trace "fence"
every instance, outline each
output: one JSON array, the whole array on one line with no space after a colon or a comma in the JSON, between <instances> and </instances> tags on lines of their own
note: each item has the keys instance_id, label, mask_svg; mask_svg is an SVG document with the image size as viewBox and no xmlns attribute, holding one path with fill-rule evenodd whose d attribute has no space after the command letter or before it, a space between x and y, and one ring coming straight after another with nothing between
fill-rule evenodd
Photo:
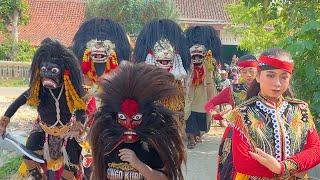
<instances>
[{"instance_id":1,"label":"fence","mask_svg":"<svg viewBox=\"0 0 320 180\"><path fill-rule=\"evenodd\" d=\"M0 78L3 79L13 79L11 78L20 79L27 79L29 75L29 71L31 64L26 62L22 62L4 61L0 61Z\"/></svg>"}]
</instances>

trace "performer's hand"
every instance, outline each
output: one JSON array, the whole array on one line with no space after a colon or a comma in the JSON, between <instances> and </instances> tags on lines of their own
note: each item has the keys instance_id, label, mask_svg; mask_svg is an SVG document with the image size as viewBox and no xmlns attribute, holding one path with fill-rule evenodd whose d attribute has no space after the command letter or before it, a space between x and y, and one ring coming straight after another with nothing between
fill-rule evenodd
<instances>
[{"instance_id":1,"label":"performer's hand","mask_svg":"<svg viewBox=\"0 0 320 180\"><path fill-rule=\"evenodd\" d=\"M276 158L266 153L262 150L258 148L255 148L256 152L249 152L249 154L261 164L267 168L271 171L276 174L280 174L281 172L281 165Z\"/></svg>"},{"instance_id":2,"label":"performer's hand","mask_svg":"<svg viewBox=\"0 0 320 180\"><path fill-rule=\"evenodd\" d=\"M122 149L118 151L120 152L119 155L121 160L124 161L128 162L131 166L135 168L139 166L142 162L138 159L134 151L133 151L129 149Z\"/></svg>"},{"instance_id":3,"label":"performer's hand","mask_svg":"<svg viewBox=\"0 0 320 180\"><path fill-rule=\"evenodd\" d=\"M0 120L0 136L3 136L5 134L6 130L6 128L10 120L10 118L5 116L2 116Z\"/></svg>"}]
</instances>

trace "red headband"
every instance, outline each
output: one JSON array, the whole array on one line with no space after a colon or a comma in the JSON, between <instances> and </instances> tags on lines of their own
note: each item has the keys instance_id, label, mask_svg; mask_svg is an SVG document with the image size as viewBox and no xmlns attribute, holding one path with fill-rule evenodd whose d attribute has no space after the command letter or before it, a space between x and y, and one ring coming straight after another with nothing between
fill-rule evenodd
<instances>
[{"instance_id":1,"label":"red headband","mask_svg":"<svg viewBox=\"0 0 320 180\"><path fill-rule=\"evenodd\" d=\"M243 61L242 61L237 64L237 66L241 68L254 67L258 67L258 62L256 60L252 60L251 59Z\"/></svg>"},{"instance_id":2,"label":"red headband","mask_svg":"<svg viewBox=\"0 0 320 180\"><path fill-rule=\"evenodd\" d=\"M293 68L294 66L292 62L288 62L280 60L276 58L265 56L260 56L259 60L259 64L265 64L273 67L279 69L283 70L287 72L291 73L293 72Z\"/></svg>"}]
</instances>

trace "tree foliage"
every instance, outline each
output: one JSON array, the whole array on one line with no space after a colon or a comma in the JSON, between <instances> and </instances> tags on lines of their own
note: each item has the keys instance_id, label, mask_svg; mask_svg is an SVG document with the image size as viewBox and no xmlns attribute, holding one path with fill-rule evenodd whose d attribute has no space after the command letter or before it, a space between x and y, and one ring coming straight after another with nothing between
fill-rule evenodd
<instances>
[{"instance_id":1,"label":"tree foliage","mask_svg":"<svg viewBox=\"0 0 320 180\"><path fill-rule=\"evenodd\" d=\"M294 89L298 98L302 99L309 103L313 114L319 119L320 115L320 82L318 78L320 77L320 53L319 49L320 45L320 0L309 1L307 0L296 0L292 1L284 0L266 0L262 1L254 0L242 0L240 3L232 4L227 7L232 23L231 29L242 37L240 44L240 48L256 54L268 48L275 47L280 47L290 51L295 62L295 68L293 81Z\"/></svg>"},{"instance_id":2,"label":"tree foliage","mask_svg":"<svg viewBox=\"0 0 320 180\"><path fill-rule=\"evenodd\" d=\"M0 3L0 30L4 36L9 37L11 38L7 38L12 40L12 44L11 48L8 53L11 60L16 60L18 53L19 49L18 40L18 25L21 24L25 24L27 23L29 19L29 15L27 13L28 5L26 1L24 0L1 0Z\"/></svg>"},{"instance_id":3,"label":"tree foliage","mask_svg":"<svg viewBox=\"0 0 320 180\"><path fill-rule=\"evenodd\" d=\"M133 34L138 34L142 27L153 18L164 18L173 19L177 18L179 14L178 11L171 0L88 0L86 10L86 19L91 19L89 18L96 17L109 18L120 23L124 27L128 33Z\"/></svg>"},{"instance_id":4,"label":"tree foliage","mask_svg":"<svg viewBox=\"0 0 320 180\"><path fill-rule=\"evenodd\" d=\"M24 0L1 0L0 3L0 31L5 32L11 32L13 21L13 17L14 11L18 11L19 15L19 24L24 24L28 23L29 17L28 12L27 14L28 5L26 1Z\"/></svg>"},{"instance_id":5,"label":"tree foliage","mask_svg":"<svg viewBox=\"0 0 320 180\"><path fill-rule=\"evenodd\" d=\"M31 61L36 50L36 47L32 46L29 41L24 40L20 40L18 44L18 49L16 59L18 61L27 62L31 62ZM3 42L0 45L0 60L10 60L10 52L12 48L13 44L12 40L7 38L5 38Z\"/></svg>"}]
</instances>

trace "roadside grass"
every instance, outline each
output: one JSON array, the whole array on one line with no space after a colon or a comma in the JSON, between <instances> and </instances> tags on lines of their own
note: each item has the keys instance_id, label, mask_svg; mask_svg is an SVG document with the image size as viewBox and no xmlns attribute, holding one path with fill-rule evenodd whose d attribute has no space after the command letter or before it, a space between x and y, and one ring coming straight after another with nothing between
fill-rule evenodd
<instances>
[{"instance_id":1,"label":"roadside grass","mask_svg":"<svg viewBox=\"0 0 320 180\"><path fill-rule=\"evenodd\" d=\"M16 173L22 161L22 156L16 156L14 157L13 157L7 160L7 162L3 165L5 166L0 167L0 179L10 179L11 176Z\"/></svg>"},{"instance_id":2,"label":"roadside grass","mask_svg":"<svg viewBox=\"0 0 320 180\"><path fill-rule=\"evenodd\" d=\"M1 77L0 82L0 87L27 87L29 82L28 79L24 78L20 79L15 78L9 79L2 79Z\"/></svg>"}]
</instances>

